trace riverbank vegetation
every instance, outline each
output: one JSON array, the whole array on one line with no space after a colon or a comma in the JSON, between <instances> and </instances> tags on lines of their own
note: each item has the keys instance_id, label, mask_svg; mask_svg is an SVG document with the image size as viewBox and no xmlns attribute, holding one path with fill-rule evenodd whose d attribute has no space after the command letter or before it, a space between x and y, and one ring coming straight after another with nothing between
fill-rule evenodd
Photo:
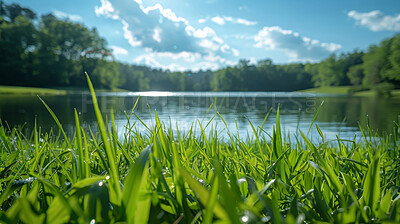
<instances>
[{"instance_id":1,"label":"riverbank vegetation","mask_svg":"<svg viewBox=\"0 0 400 224\"><path fill-rule=\"evenodd\" d=\"M297 63L277 65L268 59L261 60L254 64L245 59L240 60L237 65L224 68L214 71L208 70L176 72L143 66L120 63L114 60L111 50L104 39L100 37L95 28L89 29L81 24L57 18L51 14L39 16L31 10L16 4L7 5L1 1L0 20L0 72L0 85L44 87L50 88L59 87L85 87L85 78L82 74L86 72L93 75L93 83L98 87L104 89L111 89L120 88L132 91L144 91L148 90L169 91L292 91L313 88L339 86L351 86L349 92L372 91L377 95L390 96L391 90L400 88L400 33L376 45L372 45L365 51L357 50L339 55L334 54L319 63Z\"/></svg>"},{"instance_id":2,"label":"riverbank vegetation","mask_svg":"<svg viewBox=\"0 0 400 224\"><path fill-rule=\"evenodd\" d=\"M24 135L21 129L0 125L0 223L115 223L119 222L138 223L313 223L373 223L377 222L400 223L400 184L399 123L394 124L393 132L378 136L368 126L361 129L363 135L351 140L338 139L328 142L317 125L310 124L310 128L316 128L320 134L320 140L311 142L307 132L299 132L295 140L283 135L278 114L272 135L266 134L263 124L251 124L253 131L250 137L239 136L235 130L227 130L229 138L224 140L208 121L194 121L190 130L183 132L175 131L174 124L166 124L160 121L155 110L153 124L145 124L135 113L134 107L126 116L128 121L123 135L118 137L113 114L109 114L110 126L105 123L98 106L92 83L88 80L97 119L98 131L80 126L81 120L75 109L76 129L74 136L67 136L57 118L44 101L43 105L48 109L59 129L44 133L36 126L30 135ZM144 125L148 131L140 133L135 128L138 123ZM223 117L215 111L212 119L219 119L224 123Z\"/></svg>"},{"instance_id":3,"label":"riverbank vegetation","mask_svg":"<svg viewBox=\"0 0 400 224\"><path fill-rule=\"evenodd\" d=\"M67 87L45 88L33 87L13 86L0 86L0 94L5 95L41 95L39 96L46 95L64 95L68 94L77 93L87 92L87 89L82 88L78 87ZM116 92L123 92L127 91L122 89L116 88L112 88L114 89L100 89L95 91L100 92L107 92L111 91Z\"/></svg>"},{"instance_id":4,"label":"riverbank vegetation","mask_svg":"<svg viewBox=\"0 0 400 224\"><path fill-rule=\"evenodd\" d=\"M68 91L64 90L53 89L45 88L26 87L16 86L0 86L0 94L21 94L26 95L24 94L33 95L64 95L68 93Z\"/></svg>"}]
</instances>

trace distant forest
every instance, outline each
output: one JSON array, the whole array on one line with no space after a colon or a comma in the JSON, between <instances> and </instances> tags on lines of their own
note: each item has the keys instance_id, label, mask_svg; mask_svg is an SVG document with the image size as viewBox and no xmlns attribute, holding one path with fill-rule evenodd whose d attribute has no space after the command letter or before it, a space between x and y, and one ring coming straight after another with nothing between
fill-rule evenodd
<instances>
[{"instance_id":1,"label":"distant forest","mask_svg":"<svg viewBox=\"0 0 400 224\"><path fill-rule=\"evenodd\" d=\"M87 85L83 73L88 71L96 88L109 89L120 88L133 91L159 90L168 91L292 91L315 87L352 85L354 91L370 89L385 91L400 87L400 33L383 41L378 45L371 45L366 52L356 50L347 54L333 55L318 63L294 63L282 65L275 64L269 59L259 61L255 64L251 64L245 59L240 60L236 66L223 68L215 71L208 70L195 72L191 71L177 72L121 63L115 60L105 40L100 36L95 28L89 29L81 24L59 19L51 14L42 15L39 19L36 13L29 9L16 4L8 5L0 1L0 85L48 87L83 87Z\"/></svg>"}]
</instances>

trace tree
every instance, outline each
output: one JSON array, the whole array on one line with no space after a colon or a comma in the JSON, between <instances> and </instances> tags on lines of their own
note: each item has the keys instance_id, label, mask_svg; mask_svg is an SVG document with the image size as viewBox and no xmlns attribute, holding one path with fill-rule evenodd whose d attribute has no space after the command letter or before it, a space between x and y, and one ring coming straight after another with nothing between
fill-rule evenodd
<instances>
[{"instance_id":1,"label":"tree","mask_svg":"<svg viewBox=\"0 0 400 224\"><path fill-rule=\"evenodd\" d=\"M389 49L389 53L387 57L388 61L388 65L382 72L382 78L386 81L391 82L400 83L400 34L399 34L392 38L391 39L391 43Z\"/></svg>"},{"instance_id":2,"label":"tree","mask_svg":"<svg viewBox=\"0 0 400 224\"><path fill-rule=\"evenodd\" d=\"M231 71L234 70L230 67L227 67L227 68L219 70L214 73L214 77L212 83L212 90L217 91L226 91L231 90L233 89L233 85L232 85L234 77Z\"/></svg>"},{"instance_id":3,"label":"tree","mask_svg":"<svg viewBox=\"0 0 400 224\"><path fill-rule=\"evenodd\" d=\"M373 45L369 47L368 51L367 52L362 58L364 63L363 64L364 74L363 85L367 87L372 87L377 84L381 82L381 72L388 64L388 60L387 56L389 51L390 42L392 42L390 40L386 40L382 42L381 42L380 46Z\"/></svg>"},{"instance_id":4,"label":"tree","mask_svg":"<svg viewBox=\"0 0 400 224\"><path fill-rule=\"evenodd\" d=\"M340 83L341 78L342 80L342 75L338 69L336 56L333 54L327 59L319 63L318 68L318 73L314 75L312 79L314 83L314 85L318 87L325 86L338 86Z\"/></svg>"},{"instance_id":5,"label":"tree","mask_svg":"<svg viewBox=\"0 0 400 224\"><path fill-rule=\"evenodd\" d=\"M10 5L3 5L3 4L2 0L1 3L0 14L6 21L14 23L16 21L17 17L22 16L28 19L28 20L32 20L36 19L36 15L33 11L28 8L22 7L19 5L14 3Z\"/></svg>"},{"instance_id":6,"label":"tree","mask_svg":"<svg viewBox=\"0 0 400 224\"><path fill-rule=\"evenodd\" d=\"M124 89L135 91L145 91L150 89L150 78L145 76L143 71L139 70L136 66L132 65L124 64L120 64L119 66L120 80L119 87L123 88Z\"/></svg>"},{"instance_id":7,"label":"tree","mask_svg":"<svg viewBox=\"0 0 400 224\"><path fill-rule=\"evenodd\" d=\"M362 81L364 77L364 71L363 66L362 64L358 64L350 67L346 75L349 79L351 84L354 85L358 86L362 84Z\"/></svg>"},{"instance_id":8,"label":"tree","mask_svg":"<svg viewBox=\"0 0 400 224\"><path fill-rule=\"evenodd\" d=\"M101 62L97 63L92 75L93 84L99 88L108 89L112 89L117 87L118 86L119 76L118 63L114 61L106 61L102 60Z\"/></svg>"},{"instance_id":9,"label":"tree","mask_svg":"<svg viewBox=\"0 0 400 224\"><path fill-rule=\"evenodd\" d=\"M0 72L1 70L0 82L4 85L11 85L15 84L24 85L29 78L27 73L32 63L32 58L30 56L35 47L36 42L35 39L36 30L31 20L23 15L13 15L13 22L6 22L0 23Z\"/></svg>"}]
</instances>

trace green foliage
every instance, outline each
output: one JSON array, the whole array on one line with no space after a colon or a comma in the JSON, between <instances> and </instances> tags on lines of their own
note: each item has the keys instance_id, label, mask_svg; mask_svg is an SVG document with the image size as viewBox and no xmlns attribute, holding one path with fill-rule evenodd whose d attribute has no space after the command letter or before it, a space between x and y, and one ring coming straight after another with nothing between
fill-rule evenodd
<instances>
[{"instance_id":1,"label":"green foliage","mask_svg":"<svg viewBox=\"0 0 400 224\"><path fill-rule=\"evenodd\" d=\"M318 69L316 75L313 76L313 81L317 87L326 86L338 86L340 83L340 79L342 75L338 70L337 67L338 62L337 64L336 56L332 55L327 59L318 64Z\"/></svg>"},{"instance_id":2,"label":"green foliage","mask_svg":"<svg viewBox=\"0 0 400 224\"><path fill-rule=\"evenodd\" d=\"M400 81L400 34L397 35L390 39L390 47L388 57L387 55L389 65L387 67L382 73L382 78L386 81L399 83Z\"/></svg>"},{"instance_id":3,"label":"green foliage","mask_svg":"<svg viewBox=\"0 0 400 224\"><path fill-rule=\"evenodd\" d=\"M117 87L119 78L118 63L116 62L102 61L104 62L97 62L95 69L93 70L93 74L97 74L94 77L93 81L95 85L101 88L108 89L112 89Z\"/></svg>"},{"instance_id":4,"label":"green foliage","mask_svg":"<svg viewBox=\"0 0 400 224\"><path fill-rule=\"evenodd\" d=\"M400 222L399 195L400 177L398 171L400 166L399 135L399 126L395 123L394 132L379 137L367 127L361 139L352 141L337 139L337 143L326 142L323 132L316 126L321 138L320 143L312 142L303 132L293 143L283 134L278 113L273 135L267 136L262 126L252 126L255 135L242 139L233 133L237 130L228 130L229 141L224 140L215 128L195 120L189 131L182 133L160 121L156 111L153 124L146 124L133 112L126 116L128 120L124 134L117 136L112 112L110 126L103 122L91 81L87 79L98 122L98 133L81 127L78 114L75 110L76 130L73 136L65 135L57 118L45 104L60 129L59 135L52 131L44 134L37 126L28 137L22 134L23 130L6 128L0 124L0 222L9 223L175 223L364 223L380 222L395 223ZM141 122L149 129L145 132L139 132L134 126ZM198 126L202 132L196 134ZM223 117L219 115L220 120L225 123Z\"/></svg>"},{"instance_id":5,"label":"green foliage","mask_svg":"<svg viewBox=\"0 0 400 224\"><path fill-rule=\"evenodd\" d=\"M65 86L85 86L85 78L82 74L86 71L93 73L96 84L104 88L110 89L117 87L119 79L118 63L112 61L110 50L106 48L106 41L100 37L95 29L90 30L82 25L66 20L61 20L50 14L41 16L40 20L36 20L36 16L30 9L24 8L16 4L3 6L0 24L0 50L2 53L0 56L0 71L2 75L0 81L1 85L36 86L44 87Z\"/></svg>"},{"instance_id":6,"label":"green foliage","mask_svg":"<svg viewBox=\"0 0 400 224\"><path fill-rule=\"evenodd\" d=\"M0 82L4 85L10 85L25 80L22 82L28 82L28 78L27 73L32 69L33 57L32 48L36 43L35 36L36 30L31 20L23 16L17 16L13 19L13 23L5 21L0 22L0 72L1 70Z\"/></svg>"},{"instance_id":7,"label":"green foliage","mask_svg":"<svg viewBox=\"0 0 400 224\"><path fill-rule=\"evenodd\" d=\"M346 75L349 79L351 84L357 86L361 85L364 77L364 73L363 69L362 64L358 64L350 67L349 70Z\"/></svg>"},{"instance_id":8,"label":"green foliage","mask_svg":"<svg viewBox=\"0 0 400 224\"><path fill-rule=\"evenodd\" d=\"M243 91L247 90L252 91L291 91L308 88L312 87L311 82L311 74L305 70L303 64L274 65L271 60L265 60L259 61L257 65L249 64L249 61L245 60L240 60L237 66L224 68L216 71L211 84L212 90L217 91L228 91L232 90L239 91ZM287 82L287 80L291 80L291 82Z\"/></svg>"},{"instance_id":9,"label":"green foliage","mask_svg":"<svg viewBox=\"0 0 400 224\"><path fill-rule=\"evenodd\" d=\"M382 83L392 83L395 89L400 87L400 33L383 41L379 44L370 46L366 52L356 50L338 55L333 54L328 58L317 63L293 63L282 65L273 64L270 59L261 60L256 64L251 64L249 60L241 58L235 66L230 66L213 71L172 71L144 66L123 64L115 61L105 40L101 38L95 28L89 29L81 24L75 23L68 20L61 20L50 14L42 16L38 19L35 13L28 9L15 4L8 5L2 3L0 19L0 66L0 84L6 85L48 87L65 86L83 87L87 84L83 75L84 71L93 74L92 80L98 88L109 89L122 88L127 90L136 91L156 90L161 91L293 91L315 87L346 86L350 85L357 86L354 91L361 89L371 89Z\"/></svg>"},{"instance_id":10,"label":"green foliage","mask_svg":"<svg viewBox=\"0 0 400 224\"><path fill-rule=\"evenodd\" d=\"M376 95L385 97L389 97L391 96L391 92L394 88L394 85L390 83L385 82L377 85L372 88L376 94Z\"/></svg>"},{"instance_id":11,"label":"green foliage","mask_svg":"<svg viewBox=\"0 0 400 224\"><path fill-rule=\"evenodd\" d=\"M312 79L316 87L335 86L341 86L348 85L355 80L351 80L348 74L350 71L351 67L362 64L362 57L364 53L359 51L355 51L347 54L341 54L340 57L336 57L336 55L333 55L317 64L309 65L306 69L313 75ZM351 75L353 75L354 71L352 71Z\"/></svg>"},{"instance_id":12,"label":"green foliage","mask_svg":"<svg viewBox=\"0 0 400 224\"><path fill-rule=\"evenodd\" d=\"M363 85L370 87L371 87L380 82L381 80L381 70L387 62L387 51L386 46L389 42L385 41L383 43L382 41L382 46L376 46L374 45L369 48L367 53L363 56L363 61L364 61L363 65L365 77L363 80Z\"/></svg>"}]
</instances>

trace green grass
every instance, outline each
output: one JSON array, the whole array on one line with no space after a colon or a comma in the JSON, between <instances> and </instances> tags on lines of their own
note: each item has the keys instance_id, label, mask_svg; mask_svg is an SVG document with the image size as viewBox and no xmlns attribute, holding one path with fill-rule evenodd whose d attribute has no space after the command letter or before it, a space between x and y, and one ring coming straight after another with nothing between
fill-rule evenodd
<instances>
[{"instance_id":1,"label":"green grass","mask_svg":"<svg viewBox=\"0 0 400 224\"><path fill-rule=\"evenodd\" d=\"M359 96L361 96L372 97L377 95L376 91L372 90L368 90L366 91L356 92L352 95ZM394 98L400 98L400 90L392 90L391 92L391 96L389 97Z\"/></svg>"},{"instance_id":2,"label":"green grass","mask_svg":"<svg viewBox=\"0 0 400 224\"><path fill-rule=\"evenodd\" d=\"M18 128L10 129L0 125L0 222L9 223L305 223L400 223L400 189L399 128L397 124L390 135L377 136L367 127L360 140L356 142L337 139L334 144L327 142L319 128L315 126L321 135L320 144L313 144L305 132L293 139L282 135L278 115L273 134L268 138L262 126L255 126L251 123L254 133L247 139L240 139L236 130L228 130L229 141L224 140L213 126L197 121L193 122L191 129L184 133L175 130L174 125L161 122L156 111L153 115L154 125L146 124L133 112L126 114L128 122L123 137L117 135L113 113L108 118L112 124L108 127L98 108L96 97L91 83L88 79L99 127L97 131L81 127L79 115L75 110L76 130L74 136L68 137L52 110L43 102L59 127L58 131L43 133L37 126L30 135L24 135ZM140 123L146 126L147 132L139 132L135 127ZM225 123L222 116L215 112L213 119L220 119Z\"/></svg>"},{"instance_id":3,"label":"green grass","mask_svg":"<svg viewBox=\"0 0 400 224\"><path fill-rule=\"evenodd\" d=\"M64 95L69 91L57 89L41 88L29 87L7 86L0 86L0 94L22 94L27 95L25 94L32 95Z\"/></svg>"},{"instance_id":4,"label":"green grass","mask_svg":"<svg viewBox=\"0 0 400 224\"><path fill-rule=\"evenodd\" d=\"M348 94L350 89L351 89L351 86L330 86L328 87L324 87L312 88L304 90L301 90L297 92L315 93L333 94Z\"/></svg>"},{"instance_id":5,"label":"green grass","mask_svg":"<svg viewBox=\"0 0 400 224\"><path fill-rule=\"evenodd\" d=\"M391 93L392 98L400 98L400 89L396 90L392 90Z\"/></svg>"},{"instance_id":6,"label":"green grass","mask_svg":"<svg viewBox=\"0 0 400 224\"><path fill-rule=\"evenodd\" d=\"M348 94L352 87L350 86L332 86L328 87L324 87L312 88L298 91L296 92L314 93L333 94ZM362 91L351 93L353 96L357 96L372 97L376 96L378 94L373 90L364 90L366 91ZM400 98L400 90L392 90L391 93L391 97L394 98Z\"/></svg>"},{"instance_id":7,"label":"green grass","mask_svg":"<svg viewBox=\"0 0 400 224\"><path fill-rule=\"evenodd\" d=\"M88 90L84 88L71 87L55 88L42 88L30 87L8 86L0 86L0 94L4 94L23 95L65 95L70 93L86 91ZM97 90L99 92L107 92L111 91L116 92L124 92L127 90L122 89L114 88L116 89L108 90L105 89Z\"/></svg>"}]
</instances>

